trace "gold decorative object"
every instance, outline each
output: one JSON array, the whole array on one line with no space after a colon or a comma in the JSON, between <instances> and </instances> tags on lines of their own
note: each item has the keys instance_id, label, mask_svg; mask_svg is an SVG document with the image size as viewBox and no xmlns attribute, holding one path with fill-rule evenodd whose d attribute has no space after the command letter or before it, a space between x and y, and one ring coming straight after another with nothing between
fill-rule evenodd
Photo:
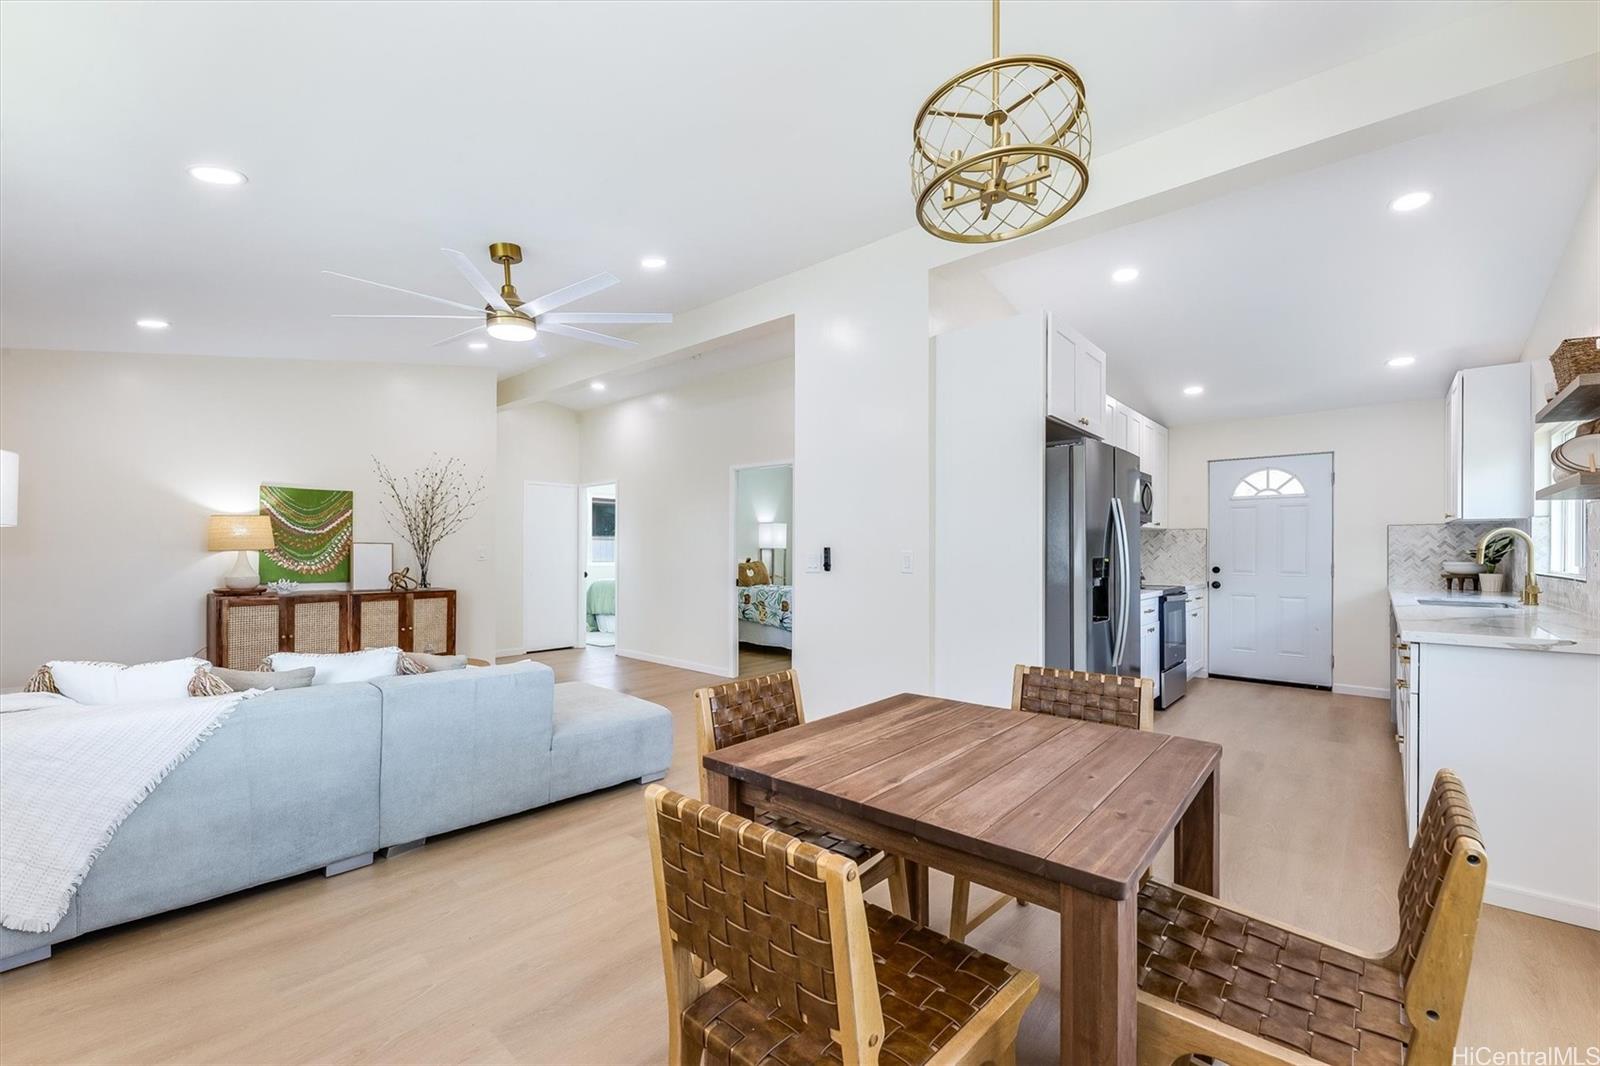
<instances>
[{"instance_id":1,"label":"gold decorative object","mask_svg":"<svg viewBox=\"0 0 1600 1066\"><path fill-rule=\"evenodd\" d=\"M930 95L916 115L911 165L918 223L935 237L963 243L995 243L1035 232L1063 217L1080 201L1087 187L1091 132L1084 85L1076 71L1062 60L1040 55L1000 56L1000 1L992 0L992 58L953 76Z\"/></svg>"},{"instance_id":2,"label":"gold decorative object","mask_svg":"<svg viewBox=\"0 0 1600 1066\"><path fill-rule=\"evenodd\" d=\"M416 590L419 586L418 581L409 575L409 567L405 567L393 572L389 576L389 587L391 592L403 592Z\"/></svg>"}]
</instances>

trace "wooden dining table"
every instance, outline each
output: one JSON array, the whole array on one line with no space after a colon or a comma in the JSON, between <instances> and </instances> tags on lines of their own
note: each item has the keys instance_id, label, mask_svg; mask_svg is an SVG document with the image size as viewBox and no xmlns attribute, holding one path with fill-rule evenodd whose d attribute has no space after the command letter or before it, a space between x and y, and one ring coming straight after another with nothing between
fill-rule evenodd
<instances>
[{"instance_id":1,"label":"wooden dining table","mask_svg":"<svg viewBox=\"0 0 1600 1066\"><path fill-rule=\"evenodd\" d=\"M905 693L704 755L709 803L749 816L755 809L770 810L840 833L905 859L912 875L912 918L928 922L927 869L936 868L1060 912L1061 1062L1073 1066L1133 1066L1137 1036L1136 923L1140 879L1169 835L1175 837L1175 880L1212 896L1218 892L1218 776L1221 748L1212 743L1121 727Z\"/></svg>"}]
</instances>

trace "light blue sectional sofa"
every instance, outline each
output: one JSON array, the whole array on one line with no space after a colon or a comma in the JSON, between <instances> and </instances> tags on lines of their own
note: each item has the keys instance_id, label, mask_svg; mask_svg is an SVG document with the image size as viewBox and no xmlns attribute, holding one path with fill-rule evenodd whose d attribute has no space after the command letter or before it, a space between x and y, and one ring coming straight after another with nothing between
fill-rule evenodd
<instances>
[{"instance_id":1,"label":"light blue sectional sofa","mask_svg":"<svg viewBox=\"0 0 1600 1066\"><path fill-rule=\"evenodd\" d=\"M246 701L131 814L94 864L62 921L49 933L23 933L0 927L0 971L48 957L51 945L85 933L320 868L332 875L366 865L378 851L624 782L657 780L666 774L672 751L672 720L665 707L585 684L555 685L552 670L541 664L525 663L270 692Z\"/></svg>"}]
</instances>

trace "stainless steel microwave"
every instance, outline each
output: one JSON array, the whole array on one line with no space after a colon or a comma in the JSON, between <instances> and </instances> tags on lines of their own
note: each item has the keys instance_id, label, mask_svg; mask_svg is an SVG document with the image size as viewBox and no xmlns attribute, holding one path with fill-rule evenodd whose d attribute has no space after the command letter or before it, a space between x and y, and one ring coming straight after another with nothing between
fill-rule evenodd
<instances>
[{"instance_id":1,"label":"stainless steel microwave","mask_svg":"<svg viewBox=\"0 0 1600 1066\"><path fill-rule=\"evenodd\" d=\"M1151 474L1139 470L1136 474L1137 482L1136 496L1138 503L1140 525L1150 525L1153 521L1153 492Z\"/></svg>"}]
</instances>

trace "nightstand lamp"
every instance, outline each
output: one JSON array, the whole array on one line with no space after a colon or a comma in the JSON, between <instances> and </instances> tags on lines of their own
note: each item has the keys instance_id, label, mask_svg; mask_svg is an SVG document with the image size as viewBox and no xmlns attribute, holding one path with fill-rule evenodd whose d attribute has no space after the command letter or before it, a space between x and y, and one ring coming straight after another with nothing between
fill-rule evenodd
<instances>
[{"instance_id":1,"label":"nightstand lamp","mask_svg":"<svg viewBox=\"0 0 1600 1066\"><path fill-rule=\"evenodd\" d=\"M260 583L257 571L250 563L247 552L270 550L275 547L270 516L259 515L211 515L208 521L208 551L237 551L237 558L234 568L224 577L224 585L228 590L245 591L255 589Z\"/></svg>"},{"instance_id":2,"label":"nightstand lamp","mask_svg":"<svg viewBox=\"0 0 1600 1066\"><path fill-rule=\"evenodd\" d=\"M769 572L777 584L776 556L778 550L787 551L787 523L771 522L760 522L758 526L758 547L764 552L773 553L764 560L768 563Z\"/></svg>"}]
</instances>

